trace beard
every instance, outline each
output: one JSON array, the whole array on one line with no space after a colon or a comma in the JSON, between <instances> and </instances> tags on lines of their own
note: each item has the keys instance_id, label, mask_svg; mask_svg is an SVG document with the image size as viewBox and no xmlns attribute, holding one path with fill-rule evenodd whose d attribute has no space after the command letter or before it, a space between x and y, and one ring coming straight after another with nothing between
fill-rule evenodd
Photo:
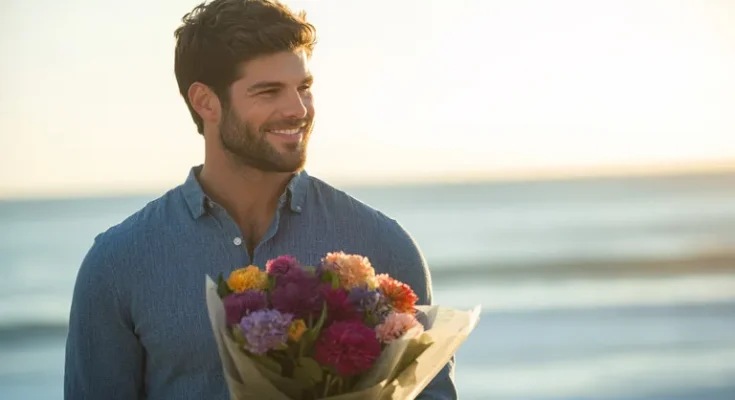
<instances>
[{"instance_id":1,"label":"beard","mask_svg":"<svg viewBox=\"0 0 735 400\"><path fill-rule=\"evenodd\" d=\"M283 173L292 173L300 171L304 167L306 160L306 148L313 126L311 117L274 122L258 128L246 121L241 120L230 107L222 118L220 125L220 138L222 146L239 164L257 169L264 172ZM287 143L285 152L281 153L266 140L268 126L275 128L286 129L304 126L303 136L301 141L297 143Z\"/></svg>"}]
</instances>

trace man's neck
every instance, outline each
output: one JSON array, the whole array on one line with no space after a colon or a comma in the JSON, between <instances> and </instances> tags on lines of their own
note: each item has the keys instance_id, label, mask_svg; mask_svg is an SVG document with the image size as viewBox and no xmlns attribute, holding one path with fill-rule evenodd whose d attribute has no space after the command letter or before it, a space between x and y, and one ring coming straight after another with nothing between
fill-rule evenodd
<instances>
[{"instance_id":1,"label":"man's neck","mask_svg":"<svg viewBox=\"0 0 735 400\"><path fill-rule=\"evenodd\" d=\"M251 167L213 162L205 162L198 176L200 184L206 194L230 213L235 220L242 223L252 220L254 216L261 216L272 214L277 206L279 198L284 191L293 174L289 173L274 173L264 172Z\"/></svg>"}]
</instances>

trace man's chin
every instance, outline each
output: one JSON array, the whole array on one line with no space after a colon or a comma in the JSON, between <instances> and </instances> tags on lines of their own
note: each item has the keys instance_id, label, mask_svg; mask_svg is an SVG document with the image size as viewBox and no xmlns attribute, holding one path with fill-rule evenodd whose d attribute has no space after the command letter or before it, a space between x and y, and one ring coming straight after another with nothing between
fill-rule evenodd
<instances>
[{"instance_id":1,"label":"man's chin","mask_svg":"<svg viewBox=\"0 0 735 400\"><path fill-rule=\"evenodd\" d=\"M302 159L296 160L281 160L277 161L265 160L241 159L241 163L248 166L267 173L297 173L304 169L306 159Z\"/></svg>"}]
</instances>

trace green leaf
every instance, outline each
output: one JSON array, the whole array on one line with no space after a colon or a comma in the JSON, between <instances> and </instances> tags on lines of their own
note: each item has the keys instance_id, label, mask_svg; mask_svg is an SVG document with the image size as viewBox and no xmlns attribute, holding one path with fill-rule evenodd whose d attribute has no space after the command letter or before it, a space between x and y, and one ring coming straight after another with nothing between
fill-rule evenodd
<instances>
[{"instance_id":1,"label":"green leaf","mask_svg":"<svg viewBox=\"0 0 735 400\"><path fill-rule=\"evenodd\" d=\"M324 371L318 362L312 358L308 357L302 357L298 359L296 368L294 370L294 378L296 379L306 387L313 386L323 380L323 375Z\"/></svg>"},{"instance_id":2,"label":"green leaf","mask_svg":"<svg viewBox=\"0 0 735 400\"><path fill-rule=\"evenodd\" d=\"M311 341L309 337L306 337L309 335L302 335L302 337L298 344L298 358L302 357L308 344L311 344Z\"/></svg>"},{"instance_id":3,"label":"green leaf","mask_svg":"<svg viewBox=\"0 0 735 400\"><path fill-rule=\"evenodd\" d=\"M261 365L269 370L273 371L275 373L280 375L282 372L282 368L280 364L275 360L267 356L252 354L252 358Z\"/></svg>"},{"instance_id":4,"label":"green leaf","mask_svg":"<svg viewBox=\"0 0 735 400\"><path fill-rule=\"evenodd\" d=\"M305 266L301 268L310 276L315 276L316 272L316 268L312 266Z\"/></svg>"},{"instance_id":5,"label":"green leaf","mask_svg":"<svg viewBox=\"0 0 735 400\"><path fill-rule=\"evenodd\" d=\"M245 345L247 342L241 327L239 325L235 325L232 329L232 333L233 337L234 340L241 345Z\"/></svg>"},{"instance_id":6,"label":"green leaf","mask_svg":"<svg viewBox=\"0 0 735 400\"><path fill-rule=\"evenodd\" d=\"M321 281L323 283L328 283L332 282L333 277L334 273L333 275L332 271L327 270L322 274Z\"/></svg>"},{"instance_id":7,"label":"green leaf","mask_svg":"<svg viewBox=\"0 0 735 400\"><path fill-rule=\"evenodd\" d=\"M378 316L377 316L373 314L367 314L365 318L364 317L364 322L367 326L372 327L374 327L378 325L380 321Z\"/></svg>"},{"instance_id":8,"label":"green leaf","mask_svg":"<svg viewBox=\"0 0 735 400\"><path fill-rule=\"evenodd\" d=\"M339 289L340 285L339 276L338 278L337 274L332 274L331 277L331 281L332 289L337 290L335 289Z\"/></svg>"},{"instance_id":9,"label":"green leaf","mask_svg":"<svg viewBox=\"0 0 735 400\"><path fill-rule=\"evenodd\" d=\"M218 275L217 284L217 292L220 298L223 298L233 293L233 292L228 286L226 281L223 277L223 276L222 272Z\"/></svg>"}]
</instances>

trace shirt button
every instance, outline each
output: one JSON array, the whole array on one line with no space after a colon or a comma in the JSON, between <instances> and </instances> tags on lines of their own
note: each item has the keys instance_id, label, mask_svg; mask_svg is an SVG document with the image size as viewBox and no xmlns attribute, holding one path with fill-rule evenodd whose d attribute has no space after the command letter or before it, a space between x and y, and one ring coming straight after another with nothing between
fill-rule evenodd
<instances>
[{"instance_id":1,"label":"shirt button","mask_svg":"<svg viewBox=\"0 0 735 400\"><path fill-rule=\"evenodd\" d=\"M242 239L239 237L235 237L233 240L233 244L237 246L240 246L242 243Z\"/></svg>"},{"instance_id":2,"label":"shirt button","mask_svg":"<svg viewBox=\"0 0 735 400\"><path fill-rule=\"evenodd\" d=\"M296 206L295 209L298 213L299 212L301 211L301 206Z\"/></svg>"}]
</instances>

